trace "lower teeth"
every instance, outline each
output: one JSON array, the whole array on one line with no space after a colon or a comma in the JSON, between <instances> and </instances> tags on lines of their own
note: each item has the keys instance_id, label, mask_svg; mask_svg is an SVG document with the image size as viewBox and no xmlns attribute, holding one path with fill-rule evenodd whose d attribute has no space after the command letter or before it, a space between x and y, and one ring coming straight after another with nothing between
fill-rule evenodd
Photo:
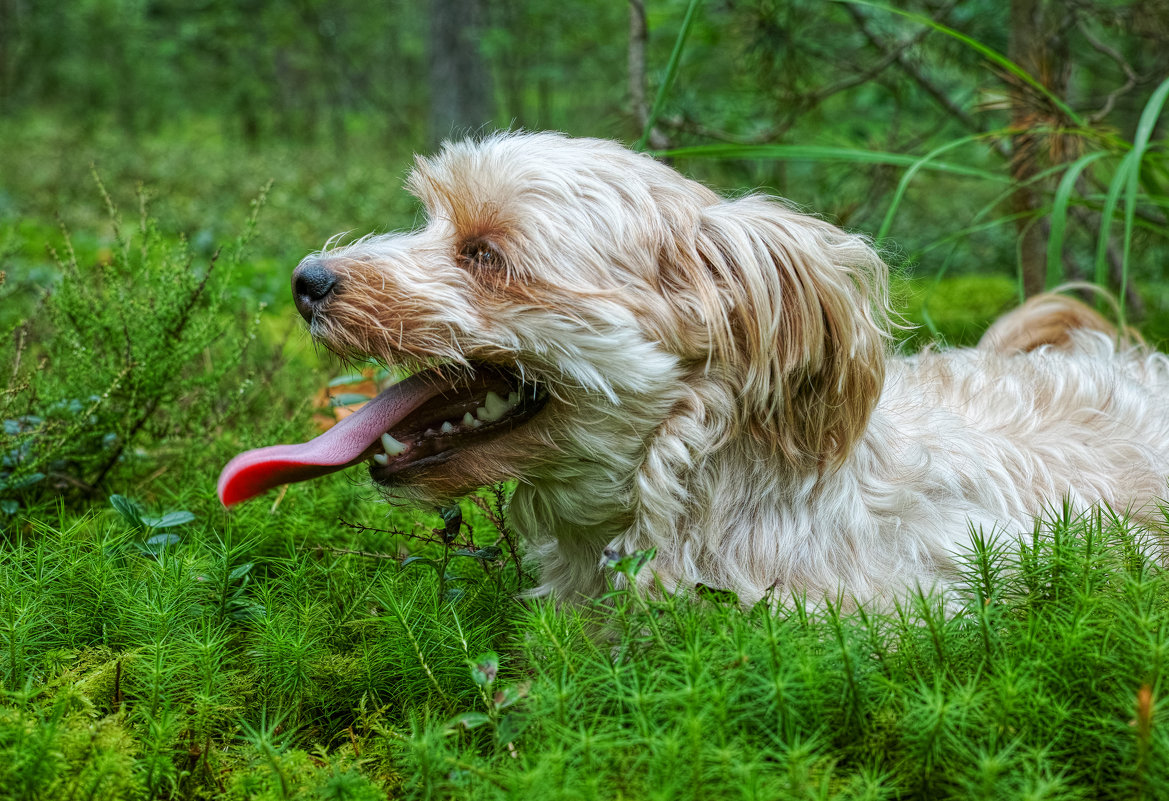
<instances>
[{"instance_id":1,"label":"lower teeth","mask_svg":"<svg viewBox=\"0 0 1169 801\"><path fill-rule=\"evenodd\" d=\"M517 406L520 400L519 392L511 392L505 401L493 393L488 393L488 400L485 407L477 408L477 416L467 412L459 424L446 421L442 423L438 432L427 428L422 437L434 436L438 433L446 435L455 433L456 428L471 429L481 427L484 422L496 422ZM381 443L384 451L372 455L373 461L382 466L388 465L391 457L395 457L405 453L408 447L387 432L381 436Z\"/></svg>"}]
</instances>

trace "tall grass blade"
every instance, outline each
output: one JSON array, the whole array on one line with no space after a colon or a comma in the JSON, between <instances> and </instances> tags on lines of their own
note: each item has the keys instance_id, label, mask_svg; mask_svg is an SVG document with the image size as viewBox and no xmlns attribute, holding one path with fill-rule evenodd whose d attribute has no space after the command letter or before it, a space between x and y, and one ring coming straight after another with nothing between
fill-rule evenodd
<instances>
[{"instance_id":1,"label":"tall grass blade","mask_svg":"<svg viewBox=\"0 0 1169 801\"><path fill-rule=\"evenodd\" d=\"M818 162L834 162L912 167L920 163L919 169L923 169L982 179L999 183L1009 183L1010 179L996 172L953 162L927 161L923 163L922 157L905 154L862 149L827 146L787 145L776 144L758 145L717 144L668 149L657 154L665 157L761 160L802 160Z\"/></svg>"},{"instance_id":2,"label":"tall grass blade","mask_svg":"<svg viewBox=\"0 0 1169 801\"><path fill-rule=\"evenodd\" d=\"M1111 234L1111 224L1121 192L1125 193L1124 230L1122 245L1121 283L1119 290L1118 323L1123 326L1126 320L1126 301L1129 261L1142 162L1147 151L1152 132L1160 115L1169 92L1169 77L1155 90L1142 112L1132 147L1122 160L1106 192L1101 212L1101 221L1095 261L1095 280L1098 285L1106 287L1108 277L1107 252Z\"/></svg>"},{"instance_id":3,"label":"tall grass blade","mask_svg":"<svg viewBox=\"0 0 1169 801\"><path fill-rule=\"evenodd\" d=\"M1134 139L1132 156L1126 177L1125 206L1121 285L1119 292L1119 322L1123 329L1125 322L1125 307L1128 277L1129 259L1142 162L1153 131L1160 116L1169 92L1169 78L1165 78L1153 93L1142 112Z\"/></svg>"},{"instance_id":4,"label":"tall grass blade","mask_svg":"<svg viewBox=\"0 0 1169 801\"><path fill-rule=\"evenodd\" d=\"M639 151L645 150L651 133L654 127L676 75L686 40L702 0L690 0L684 19L668 63L665 78L659 86L653 106L647 118L642 135L634 148Z\"/></svg>"},{"instance_id":5,"label":"tall grass blade","mask_svg":"<svg viewBox=\"0 0 1169 801\"><path fill-rule=\"evenodd\" d=\"M1101 218L1094 266L1095 284L1104 287L1108 285L1107 251L1110 238L1111 221L1123 187L1135 156L1135 150L1130 150L1122 159L1105 194L1100 214Z\"/></svg>"},{"instance_id":6,"label":"tall grass blade","mask_svg":"<svg viewBox=\"0 0 1169 801\"><path fill-rule=\"evenodd\" d=\"M1070 165L1064 174L1057 188L1052 204L1047 254L1047 286L1049 290L1063 283L1062 255L1066 234L1066 224L1068 207L1077 181L1085 168L1095 161L1112 154L1107 151L1097 151L1085 155Z\"/></svg>"},{"instance_id":7,"label":"tall grass blade","mask_svg":"<svg viewBox=\"0 0 1169 801\"><path fill-rule=\"evenodd\" d=\"M926 167L938 156L963 145L1001 133L997 132L967 136L947 143L931 151L911 165L902 176L889 207L876 236L878 242L884 240L891 228L894 217L907 190L910 183L920 170Z\"/></svg>"}]
</instances>

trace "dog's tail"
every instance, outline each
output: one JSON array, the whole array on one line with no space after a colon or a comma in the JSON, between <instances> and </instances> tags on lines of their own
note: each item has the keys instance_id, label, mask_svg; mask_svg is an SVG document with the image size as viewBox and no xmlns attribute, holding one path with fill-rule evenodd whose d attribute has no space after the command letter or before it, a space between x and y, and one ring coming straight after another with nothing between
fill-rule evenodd
<instances>
[{"instance_id":1,"label":"dog's tail","mask_svg":"<svg viewBox=\"0 0 1169 801\"><path fill-rule=\"evenodd\" d=\"M1120 329L1101 314L1082 301L1062 292L1085 289L1100 294L1116 309L1115 299L1106 291L1087 283L1065 284L1054 291L1036 295L1017 308L1003 315L990 326L978 343L978 348L1003 353L1029 352L1044 346L1069 352L1077 349L1075 331L1090 331L1103 333L1119 345L1143 347L1145 343L1139 333L1127 326Z\"/></svg>"}]
</instances>

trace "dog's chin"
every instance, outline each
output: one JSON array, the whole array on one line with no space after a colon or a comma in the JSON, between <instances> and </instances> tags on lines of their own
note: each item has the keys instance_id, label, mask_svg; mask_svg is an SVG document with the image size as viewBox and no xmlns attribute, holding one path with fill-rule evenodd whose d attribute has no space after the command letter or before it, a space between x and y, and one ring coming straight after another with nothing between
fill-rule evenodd
<instances>
[{"instance_id":1,"label":"dog's chin","mask_svg":"<svg viewBox=\"0 0 1169 801\"><path fill-rule=\"evenodd\" d=\"M389 499L415 505L439 505L452 502L473 492L479 488L519 477L524 474L524 461L516 451L524 449L519 443L530 439L517 433L499 433L489 441L472 446L448 449L420 459L397 469L391 469L371 462L368 473L372 481Z\"/></svg>"}]
</instances>

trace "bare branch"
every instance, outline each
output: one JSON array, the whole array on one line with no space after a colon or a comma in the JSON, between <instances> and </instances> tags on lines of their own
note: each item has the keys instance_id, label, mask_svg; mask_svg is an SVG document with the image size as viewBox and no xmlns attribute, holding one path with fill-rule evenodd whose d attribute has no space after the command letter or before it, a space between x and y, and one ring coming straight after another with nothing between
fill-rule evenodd
<instances>
[{"instance_id":1,"label":"bare branch","mask_svg":"<svg viewBox=\"0 0 1169 801\"><path fill-rule=\"evenodd\" d=\"M308 552L329 553L343 555L351 555L382 560L392 560L400 563L405 557L400 555L377 552L373 552L349 549L323 546L318 545L308 548L301 549Z\"/></svg>"},{"instance_id":2,"label":"bare branch","mask_svg":"<svg viewBox=\"0 0 1169 801\"><path fill-rule=\"evenodd\" d=\"M723 131L707 128L685 117L664 118L660 119L663 125L711 139L741 145L752 145L763 144L780 140L798 121L800 116L811 111L833 96L874 79L894 63L907 62L906 52L926 38L934 30L927 26L907 39L897 43L887 45L879 41L865 28L862 16L859 23L868 40L884 54L879 60L868 68L819 89L796 98L789 106L782 119L768 129L750 136L737 136ZM944 19L956 4L956 0L952 0L936 12L933 18L936 22ZM845 6L855 17L858 13L850 6ZM630 0L631 5L640 5L642 0Z\"/></svg>"},{"instance_id":3,"label":"bare branch","mask_svg":"<svg viewBox=\"0 0 1169 801\"><path fill-rule=\"evenodd\" d=\"M905 48L898 48L888 45L871 29L865 16L854 6L845 3L844 8L851 16L859 29L872 46L890 55L899 68L919 85L930 97L965 127L977 133L981 133L987 130L982 123L950 99L947 93L932 82L905 54ZM996 153L1004 158L1010 158L1010 149L1001 141L995 140L990 144ZM955 3L950 3L941 9L933 18L936 22L943 20Z\"/></svg>"},{"instance_id":4,"label":"bare branch","mask_svg":"<svg viewBox=\"0 0 1169 801\"><path fill-rule=\"evenodd\" d=\"M1091 47L1115 62L1126 75L1126 83L1109 93L1101 109L1087 117L1088 121L1092 123L1100 122L1111 111L1117 98L1131 90L1138 81L1138 76L1130 65L1118 51L1096 38L1091 32L1087 25L1080 21L1077 28Z\"/></svg>"}]
</instances>

